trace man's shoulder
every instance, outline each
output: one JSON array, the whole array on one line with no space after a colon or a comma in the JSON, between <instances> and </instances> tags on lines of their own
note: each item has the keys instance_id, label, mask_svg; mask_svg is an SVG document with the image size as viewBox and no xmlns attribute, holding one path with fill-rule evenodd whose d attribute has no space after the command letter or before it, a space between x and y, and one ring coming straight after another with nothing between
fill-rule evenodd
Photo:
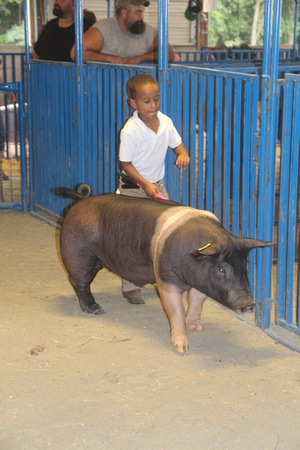
<instances>
[{"instance_id":1,"label":"man's shoulder","mask_svg":"<svg viewBox=\"0 0 300 450\"><path fill-rule=\"evenodd\" d=\"M43 38L47 39L54 33L56 33L59 28L58 25L58 18L54 18L47 22L43 28L40 35L39 34L39 38Z\"/></svg>"},{"instance_id":2,"label":"man's shoulder","mask_svg":"<svg viewBox=\"0 0 300 450\"><path fill-rule=\"evenodd\" d=\"M152 32L156 30L152 25L147 22L145 22L145 28L146 32L148 30Z\"/></svg>"},{"instance_id":3,"label":"man's shoulder","mask_svg":"<svg viewBox=\"0 0 300 450\"><path fill-rule=\"evenodd\" d=\"M149 36L153 37L153 39L156 37L157 33L157 29L153 27L153 26L146 22L145 23L145 30L144 34L147 36Z\"/></svg>"},{"instance_id":4,"label":"man's shoulder","mask_svg":"<svg viewBox=\"0 0 300 450\"><path fill-rule=\"evenodd\" d=\"M115 26L116 22L117 24L115 17L110 17L112 18L107 18L98 20L97 22L93 24L92 28L103 29L110 29Z\"/></svg>"},{"instance_id":5,"label":"man's shoulder","mask_svg":"<svg viewBox=\"0 0 300 450\"><path fill-rule=\"evenodd\" d=\"M60 19L56 18L54 18L49 21L48 21L44 27L44 29L48 29L57 28L58 26L58 20Z\"/></svg>"}]
</instances>

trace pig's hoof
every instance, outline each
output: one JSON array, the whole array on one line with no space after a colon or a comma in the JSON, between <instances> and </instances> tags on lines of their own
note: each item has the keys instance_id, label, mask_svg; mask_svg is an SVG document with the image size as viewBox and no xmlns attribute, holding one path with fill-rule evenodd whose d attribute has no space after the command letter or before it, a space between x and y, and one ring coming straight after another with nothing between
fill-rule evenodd
<instances>
[{"instance_id":1,"label":"pig's hoof","mask_svg":"<svg viewBox=\"0 0 300 450\"><path fill-rule=\"evenodd\" d=\"M83 312L84 312L97 315L101 315L105 313L105 312L100 305L99 306L96 302L89 305L80 305Z\"/></svg>"},{"instance_id":2,"label":"pig's hoof","mask_svg":"<svg viewBox=\"0 0 300 450\"><path fill-rule=\"evenodd\" d=\"M198 320L194 320L194 321L187 322L188 327L191 332L197 332L204 331L204 329L200 322Z\"/></svg>"},{"instance_id":3,"label":"pig's hoof","mask_svg":"<svg viewBox=\"0 0 300 450\"><path fill-rule=\"evenodd\" d=\"M184 345L176 344L178 345L173 345L173 349L177 352L175 353L179 353L183 355L184 354L188 354L189 352L189 345L187 344L188 345Z\"/></svg>"},{"instance_id":4,"label":"pig's hoof","mask_svg":"<svg viewBox=\"0 0 300 450\"><path fill-rule=\"evenodd\" d=\"M187 335L183 336L174 336L171 340L172 345L175 351L182 354L190 352L189 351L189 343Z\"/></svg>"}]
</instances>

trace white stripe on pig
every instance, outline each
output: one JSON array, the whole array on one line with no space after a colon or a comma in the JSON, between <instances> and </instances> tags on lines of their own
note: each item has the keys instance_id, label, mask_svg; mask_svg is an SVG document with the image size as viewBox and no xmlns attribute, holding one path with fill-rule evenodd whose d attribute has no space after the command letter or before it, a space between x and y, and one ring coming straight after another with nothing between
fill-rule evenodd
<instances>
[{"instance_id":1,"label":"white stripe on pig","mask_svg":"<svg viewBox=\"0 0 300 450\"><path fill-rule=\"evenodd\" d=\"M199 210L189 207L176 206L167 210L158 218L154 233L151 242L151 251L155 274L157 274L156 268L159 256L164 246L166 240L174 230L184 225L187 221L196 216L202 215L207 216L213 219L218 221L217 217L212 213L208 211L203 210Z\"/></svg>"}]
</instances>

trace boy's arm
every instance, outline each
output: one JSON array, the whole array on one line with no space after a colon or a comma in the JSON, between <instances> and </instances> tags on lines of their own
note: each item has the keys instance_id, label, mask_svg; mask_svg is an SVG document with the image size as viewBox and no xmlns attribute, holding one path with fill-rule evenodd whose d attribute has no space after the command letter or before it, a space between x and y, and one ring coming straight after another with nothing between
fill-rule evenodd
<instances>
[{"instance_id":1,"label":"boy's arm","mask_svg":"<svg viewBox=\"0 0 300 450\"><path fill-rule=\"evenodd\" d=\"M162 194L159 190L156 185L150 182L140 175L140 174L135 168L132 164L131 162L125 162L121 161L121 166L123 171L134 181L143 188L147 196L156 198L156 194Z\"/></svg>"},{"instance_id":2,"label":"boy's arm","mask_svg":"<svg viewBox=\"0 0 300 450\"><path fill-rule=\"evenodd\" d=\"M180 169L184 169L188 167L190 162L190 158L187 152L187 150L183 143L180 144L180 145L173 149L174 152L177 157L175 163Z\"/></svg>"}]
</instances>

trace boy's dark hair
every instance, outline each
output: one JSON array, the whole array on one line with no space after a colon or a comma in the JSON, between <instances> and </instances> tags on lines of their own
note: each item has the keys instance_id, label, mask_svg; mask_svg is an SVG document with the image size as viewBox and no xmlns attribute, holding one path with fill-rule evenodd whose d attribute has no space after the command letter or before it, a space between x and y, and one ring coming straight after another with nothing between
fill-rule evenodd
<instances>
[{"instance_id":1,"label":"boy's dark hair","mask_svg":"<svg viewBox=\"0 0 300 450\"><path fill-rule=\"evenodd\" d=\"M141 87L147 84L154 84L152 83L158 84L158 81L152 75L146 74L139 74L129 79L127 86L127 89L128 97L132 99L135 99L137 92L137 88Z\"/></svg>"}]
</instances>

